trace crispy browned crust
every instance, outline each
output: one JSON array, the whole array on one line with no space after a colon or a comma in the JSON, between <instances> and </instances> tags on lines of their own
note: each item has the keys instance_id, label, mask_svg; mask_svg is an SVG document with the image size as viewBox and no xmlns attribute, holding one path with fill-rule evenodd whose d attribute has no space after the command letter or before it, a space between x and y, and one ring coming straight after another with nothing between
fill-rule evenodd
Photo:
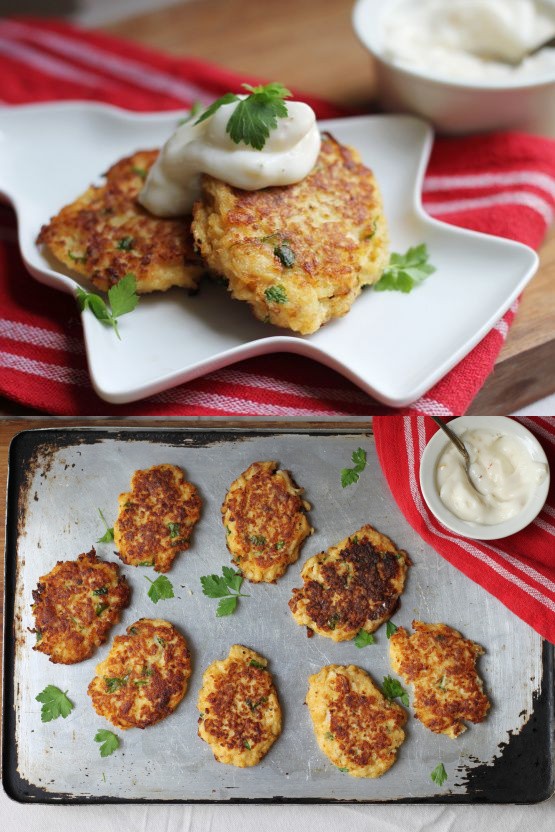
<instances>
[{"instance_id":1,"label":"crispy browned crust","mask_svg":"<svg viewBox=\"0 0 555 832\"><path fill-rule=\"evenodd\" d=\"M226 660L213 662L203 674L203 684L199 693L198 708L200 712L198 733L211 747L217 761L241 767L249 767L257 764L267 752L281 732L281 711L272 677L267 667L267 660L255 652L240 645L233 645Z\"/></svg>"},{"instance_id":2,"label":"crispy browned crust","mask_svg":"<svg viewBox=\"0 0 555 832\"><path fill-rule=\"evenodd\" d=\"M88 691L95 711L117 727L125 730L132 727L145 728L158 722L172 713L185 695L191 671L190 655L185 638L167 621L143 618L128 627L126 635L116 636L106 659L97 666L96 675L89 684Z\"/></svg>"},{"instance_id":3,"label":"crispy browned crust","mask_svg":"<svg viewBox=\"0 0 555 832\"><path fill-rule=\"evenodd\" d=\"M233 560L251 582L273 582L283 575L289 565L298 559L302 542L313 531L305 513L311 506L301 498L304 489L297 487L288 471L279 470L277 461L254 462L232 483L222 506L222 517L226 532L226 541Z\"/></svg>"},{"instance_id":4,"label":"crispy browned crust","mask_svg":"<svg viewBox=\"0 0 555 832\"><path fill-rule=\"evenodd\" d=\"M346 773L356 777L379 777L395 763L397 750L405 738L403 727L407 719L406 712L396 703L387 700L364 670L355 666L327 665L319 673L309 677L309 689L306 700L319 746L333 764Z\"/></svg>"},{"instance_id":5,"label":"crispy browned crust","mask_svg":"<svg viewBox=\"0 0 555 832\"><path fill-rule=\"evenodd\" d=\"M59 561L47 575L41 577L36 590L32 593L34 601L32 608L35 621L34 631L37 640L33 649L48 655L53 663L70 664L79 662L91 656L99 645L105 642L110 628L119 621L121 612L129 603L130 589L124 576L120 575L118 565L97 558L94 548L90 552L81 554L73 561Z\"/></svg>"},{"instance_id":6,"label":"crispy browned crust","mask_svg":"<svg viewBox=\"0 0 555 832\"><path fill-rule=\"evenodd\" d=\"M167 464L162 464L134 472L131 482L131 491L120 494L118 517L114 526L114 539L121 561L131 565L152 565L157 572L168 572L178 552L189 549L193 529L200 516L201 508L201 498L195 486L186 480L180 467Z\"/></svg>"},{"instance_id":7,"label":"crispy browned crust","mask_svg":"<svg viewBox=\"0 0 555 832\"><path fill-rule=\"evenodd\" d=\"M407 569L411 562L406 552L397 549L392 541L369 525L366 525L333 547L310 558L305 564L301 573L305 586L293 590L289 605L297 623L336 641L352 639L361 629L371 634L384 622L389 619L397 607L399 597L403 590Z\"/></svg>"},{"instance_id":8,"label":"crispy browned crust","mask_svg":"<svg viewBox=\"0 0 555 832\"><path fill-rule=\"evenodd\" d=\"M390 656L392 668L408 683L414 685L414 698L413 705L416 717L432 731L455 738L467 729L463 719L477 724L484 719L490 707L489 701L483 690L483 684L475 668L478 657L484 653L484 649L478 644L462 637L459 632L444 624L427 624L420 621L412 621L415 632L411 635L401 626L390 638Z\"/></svg>"},{"instance_id":9,"label":"crispy browned crust","mask_svg":"<svg viewBox=\"0 0 555 832\"><path fill-rule=\"evenodd\" d=\"M69 268L90 279L99 289L106 291L129 272L137 278L137 293L145 293L177 286L195 289L204 269L195 253L190 227L191 217L169 219L154 217L139 204L137 197L144 184L145 176L158 155L157 149L138 152L117 162L106 172L106 184L100 187L92 186L72 203L66 206L41 229L37 242L46 246L56 258Z\"/></svg>"},{"instance_id":10,"label":"crispy browned crust","mask_svg":"<svg viewBox=\"0 0 555 832\"><path fill-rule=\"evenodd\" d=\"M305 179L294 185L268 188L251 192L237 189L209 176L203 176L203 199L194 205L192 229L196 244L204 260L212 270L226 278L232 297L249 302L256 318L306 334L315 331L330 318L345 315L364 285L378 281L388 261L387 229L379 190L372 172L363 165L357 152L325 134L316 167ZM286 267L275 253L276 247L286 242L294 254L295 263ZM266 295L266 291L280 285L286 291L287 301L279 302Z\"/></svg>"}]
</instances>

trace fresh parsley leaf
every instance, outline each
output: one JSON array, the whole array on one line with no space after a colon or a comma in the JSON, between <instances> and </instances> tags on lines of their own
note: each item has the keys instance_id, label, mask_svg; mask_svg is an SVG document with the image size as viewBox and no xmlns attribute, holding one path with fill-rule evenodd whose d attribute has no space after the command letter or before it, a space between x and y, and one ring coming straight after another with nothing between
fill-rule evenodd
<instances>
[{"instance_id":1,"label":"fresh parsley leaf","mask_svg":"<svg viewBox=\"0 0 555 832\"><path fill-rule=\"evenodd\" d=\"M79 287L76 288L76 299L81 310L89 309L98 320L112 327L120 340L121 338L118 327L118 318L122 315L132 311L137 306L138 298L136 291L136 279L134 275L128 273L115 285L108 290L109 308L104 300L97 294L85 291Z\"/></svg>"},{"instance_id":2,"label":"fresh parsley leaf","mask_svg":"<svg viewBox=\"0 0 555 832\"><path fill-rule=\"evenodd\" d=\"M273 253L280 261L284 268L292 268L295 262L295 254L288 242L284 242L274 247Z\"/></svg>"},{"instance_id":3,"label":"fresh parsley leaf","mask_svg":"<svg viewBox=\"0 0 555 832\"><path fill-rule=\"evenodd\" d=\"M235 611L239 597L247 597L249 596L240 592L241 587L244 580L242 574L227 566L222 566L222 578L214 574L200 577L203 594L211 598L220 598L216 613L217 617L223 617L229 615Z\"/></svg>"},{"instance_id":4,"label":"fresh parsley leaf","mask_svg":"<svg viewBox=\"0 0 555 832\"><path fill-rule=\"evenodd\" d=\"M389 620L386 624L386 635L388 639L396 632L398 628L394 623L393 621Z\"/></svg>"},{"instance_id":5,"label":"fresh parsley leaf","mask_svg":"<svg viewBox=\"0 0 555 832\"><path fill-rule=\"evenodd\" d=\"M399 681L389 676L385 676L383 681L382 688L383 692L387 699L391 700L397 698L408 708L409 703L408 694Z\"/></svg>"},{"instance_id":6,"label":"fresh parsley leaf","mask_svg":"<svg viewBox=\"0 0 555 832\"><path fill-rule=\"evenodd\" d=\"M152 580L145 575L146 580L150 582L151 585L147 593L149 598L156 604L160 600L173 598L174 596L173 586L169 579L164 575L160 575L156 580Z\"/></svg>"},{"instance_id":7,"label":"fresh parsley leaf","mask_svg":"<svg viewBox=\"0 0 555 832\"><path fill-rule=\"evenodd\" d=\"M111 755L120 745L120 741L116 734L108 730L102 729L95 734L94 741L101 744L99 749L101 757L105 757Z\"/></svg>"},{"instance_id":8,"label":"fresh parsley leaf","mask_svg":"<svg viewBox=\"0 0 555 832\"><path fill-rule=\"evenodd\" d=\"M352 453L351 459L354 464L354 468L344 468L341 472L341 483L344 488L349 485L357 482L360 474L366 466L366 451L361 448L359 448Z\"/></svg>"},{"instance_id":9,"label":"fresh parsley leaf","mask_svg":"<svg viewBox=\"0 0 555 832\"><path fill-rule=\"evenodd\" d=\"M223 617L227 616L231 614L235 611L237 604L237 596L233 595L221 599L218 604L216 612L216 617Z\"/></svg>"},{"instance_id":10,"label":"fresh parsley leaf","mask_svg":"<svg viewBox=\"0 0 555 832\"><path fill-rule=\"evenodd\" d=\"M100 543L106 543L114 541L114 531L113 527L109 527L102 512L100 508L97 508L99 513L106 530L105 534L95 542ZM98 590L92 594L102 594Z\"/></svg>"},{"instance_id":11,"label":"fresh parsley leaf","mask_svg":"<svg viewBox=\"0 0 555 832\"><path fill-rule=\"evenodd\" d=\"M232 93L228 93L213 102L194 124L198 124L211 116L222 106L237 101L237 105L233 110L226 126L226 131L236 144L244 143L258 150L263 148L269 136L271 130L276 128L278 118L286 117L288 113L284 99L292 96L290 91L278 82L253 87L247 84L241 85L249 93L244 99Z\"/></svg>"},{"instance_id":12,"label":"fresh parsley leaf","mask_svg":"<svg viewBox=\"0 0 555 832\"><path fill-rule=\"evenodd\" d=\"M138 296L136 293L136 277L132 274L126 274L120 281L109 289L108 296L113 316L117 318L132 311L136 308L138 301Z\"/></svg>"},{"instance_id":13,"label":"fresh parsley leaf","mask_svg":"<svg viewBox=\"0 0 555 832\"><path fill-rule=\"evenodd\" d=\"M66 695L68 693L61 691L57 686L49 685L35 697L35 700L42 703L41 714L41 722L48 722L60 717L65 718L70 714L74 707L74 705Z\"/></svg>"},{"instance_id":14,"label":"fresh parsley leaf","mask_svg":"<svg viewBox=\"0 0 555 832\"><path fill-rule=\"evenodd\" d=\"M267 669L265 665L261 663L256 660L253 659L249 661L249 665L253 667L258 669L265 670Z\"/></svg>"},{"instance_id":15,"label":"fresh parsley leaf","mask_svg":"<svg viewBox=\"0 0 555 832\"><path fill-rule=\"evenodd\" d=\"M375 644L375 639L373 634L367 632L361 629L358 633L354 640L355 646L358 648L362 648L368 645Z\"/></svg>"},{"instance_id":16,"label":"fresh parsley leaf","mask_svg":"<svg viewBox=\"0 0 555 832\"><path fill-rule=\"evenodd\" d=\"M439 763L436 767L430 774L430 776L433 782L440 786L443 784L448 777L443 763Z\"/></svg>"},{"instance_id":17,"label":"fresh parsley leaf","mask_svg":"<svg viewBox=\"0 0 555 832\"><path fill-rule=\"evenodd\" d=\"M134 238L131 236L126 236L117 241L116 247L117 249L125 251L132 251L134 244Z\"/></svg>"},{"instance_id":18,"label":"fresh parsley leaf","mask_svg":"<svg viewBox=\"0 0 555 832\"><path fill-rule=\"evenodd\" d=\"M266 537L262 535L250 535L248 539L253 544L257 546L265 546L267 541L266 542Z\"/></svg>"},{"instance_id":19,"label":"fresh parsley leaf","mask_svg":"<svg viewBox=\"0 0 555 832\"><path fill-rule=\"evenodd\" d=\"M408 293L427 278L431 274L437 269L428 262L429 255L426 244L423 243L417 246L409 248L405 254L392 253L389 264L379 280L374 286L375 291L400 291L404 293Z\"/></svg>"},{"instance_id":20,"label":"fresh parsley leaf","mask_svg":"<svg viewBox=\"0 0 555 832\"><path fill-rule=\"evenodd\" d=\"M288 299L286 290L284 286L278 284L271 286L265 290L264 294L268 302L273 302L277 304L282 304L286 303Z\"/></svg>"}]
</instances>

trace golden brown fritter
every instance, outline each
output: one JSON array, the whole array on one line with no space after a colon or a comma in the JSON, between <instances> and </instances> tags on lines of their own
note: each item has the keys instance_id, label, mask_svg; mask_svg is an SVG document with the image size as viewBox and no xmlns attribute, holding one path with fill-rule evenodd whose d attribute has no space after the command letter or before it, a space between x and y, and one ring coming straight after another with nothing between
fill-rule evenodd
<instances>
[{"instance_id":1,"label":"golden brown fritter","mask_svg":"<svg viewBox=\"0 0 555 832\"><path fill-rule=\"evenodd\" d=\"M309 523L305 513L311 506L300 497L304 490L296 486L288 471L279 470L277 461L254 462L232 483L222 506L223 521L227 536L227 546L232 555L232 559L251 582L273 582L283 574L289 565L298 559L302 542L313 530Z\"/></svg>"},{"instance_id":2,"label":"golden brown fritter","mask_svg":"<svg viewBox=\"0 0 555 832\"><path fill-rule=\"evenodd\" d=\"M118 517L114 526L114 540L120 557L127 564L136 566L149 565L159 572L168 572L177 553L189 549L192 531L200 516L201 500L196 487L187 481L181 469L175 465L164 464L137 471L132 476L130 492L120 494Z\"/></svg>"},{"instance_id":3,"label":"golden brown fritter","mask_svg":"<svg viewBox=\"0 0 555 832\"><path fill-rule=\"evenodd\" d=\"M373 683L369 675L359 667L352 666L327 665L318 673L309 677L309 689L306 699L319 747L335 766L355 777L375 778L385 773L395 763L397 750L406 737L402 727L407 721L406 712L397 704L388 700Z\"/></svg>"},{"instance_id":4,"label":"golden brown fritter","mask_svg":"<svg viewBox=\"0 0 555 832\"><path fill-rule=\"evenodd\" d=\"M325 134L318 160L312 172L298 184L252 191L237 189L207 175L202 178L203 198L194 205L192 229L196 245L209 267L227 280L232 297L249 303L256 318L305 334L314 332L328 320L346 314L363 287L378 280L388 262L387 228L379 190L372 172L363 165L357 152Z\"/></svg>"},{"instance_id":5,"label":"golden brown fritter","mask_svg":"<svg viewBox=\"0 0 555 832\"><path fill-rule=\"evenodd\" d=\"M281 733L281 711L272 677L267 668L267 660L252 650L239 645L233 645L226 660L213 662L206 670L203 676L203 684L198 696L198 708L200 712L198 735L210 745L217 761L239 767L249 767L258 764Z\"/></svg>"},{"instance_id":6,"label":"golden brown fritter","mask_svg":"<svg viewBox=\"0 0 555 832\"><path fill-rule=\"evenodd\" d=\"M71 664L79 662L91 656L99 645L105 642L110 628L119 621L121 612L129 603L130 589L124 576L120 576L118 565L97 558L94 547L90 552L81 554L73 561L59 561L47 575L41 577L36 590L32 593L34 601L32 607L35 623L36 644L33 649L49 655L52 663Z\"/></svg>"},{"instance_id":7,"label":"golden brown fritter","mask_svg":"<svg viewBox=\"0 0 555 832\"><path fill-rule=\"evenodd\" d=\"M95 711L117 727L125 730L132 727L145 728L162 720L174 711L185 695L191 671L190 654L185 639L172 624L163 620L142 618L127 628L126 635L116 636L107 658L96 667L96 675L89 684L88 691Z\"/></svg>"},{"instance_id":8,"label":"golden brown fritter","mask_svg":"<svg viewBox=\"0 0 555 832\"><path fill-rule=\"evenodd\" d=\"M412 563L406 552L397 549L392 541L369 525L366 525L333 547L310 558L303 567L301 574L304 584L302 588L293 590L293 596L288 604L297 623L308 628L309 636L314 631L335 641L345 641L353 638L362 630L371 634L384 622L389 619L398 606L398 599L403 590L408 566Z\"/></svg>"},{"instance_id":9,"label":"golden brown fritter","mask_svg":"<svg viewBox=\"0 0 555 832\"><path fill-rule=\"evenodd\" d=\"M146 174L158 155L157 149L138 152L114 164L106 173L106 185L92 186L72 203L66 206L41 229L37 242L46 246L54 256L66 266L88 278L100 289L106 291L129 272L136 277L138 294L166 290L173 286L195 289L204 269L194 250L190 227L191 217L164 219L152 215L139 204L137 197L144 184Z\"/></svg>"},{"instance_id":10,"label":"golden brown fritter","mask_svg":"<svg viewBox=\"0 0 555 832\"><path fill-rule=\"evenodd\" d=\"M476 671L476 659L485 652L479 644L463 638L459 632L444 624L427 624L420 621L412 621L415 632L410 636L402 626L390 637L390 658L392 669L407 682L414 685L414 698L413 705L416 717L427 727L435 733L442 733L454 739L466 730L463 720L479 723L484 719L491 704L483 691L483 683Z\"/></svg>"}]
</instances>

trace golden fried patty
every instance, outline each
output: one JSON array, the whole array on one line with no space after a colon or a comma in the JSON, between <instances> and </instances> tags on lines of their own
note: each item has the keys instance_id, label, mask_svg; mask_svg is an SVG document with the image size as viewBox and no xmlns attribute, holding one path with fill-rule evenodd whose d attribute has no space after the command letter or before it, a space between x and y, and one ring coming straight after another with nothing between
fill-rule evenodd
<instances>
[{"instance_id":1,"label":"golden fried patty","mask_svg":"<svg viewBox=\"0 0 555 832\"><path fill-rule=\"evenodd\" d=\"M145 728L158 722L172 713L184 697L191 672L190 654L185 639L172 624L163 620L142 618L127 628L126 635L116 636L107 658L96 667L96 675L89 684L88 690L95 711L116 726L124 730L132 727Z\"/></svg>"},{"instance_id":2,"label":"golden fried patty","mask_svg":"<svg viewBox=\"0 0 555 832\"><path fill-rule=\"evenodd\" d=\"M397 549L392 541L369 525L365 525L359 530L331 548L312 557L305 564L301 573L304 585L301 589L293 589L293 598L288 602L296 622L309 628L309 636L314 631L335 641L351 640L361 630L372 633L393 614L398 605L398 599L403 590L407 569L411 562L406 552Z\"/></svg>"},{"instance_id":3,"label":"golden fried patty","mask_svg":"<svg viewBox=\"0 0 555 832\"><path fill-rule=\"evenodd\" d=\"M309 677L309 689L306 699L319 747L334 765L353 776L373 778L381 776L395 763L397 750L404 740L405 735L402 727L408 719L405 711L397 704L386 699L365 671L355 666L327 665L318 673Z\"/></svg>"},{"instance_id":4,"label":"golden fried patty","mask_svg":"<svg viewBox=\"0 0 555 832\"><path fill-rule=\"evenodd\" d=\"M190 228L191 216L175 219L161 219L150 214L137 202L137 197L144 184L146 174L158 155L158 150L138 152L114 164L106 173L106 184L100 187L92 186L72 203L66 206L41 229L37 242L46 246L54 256L66 266L91 280L99 289L106 291L129 272L136 277L138 293L168 290L172 285L195 289L204 270L194 250Z\"/></svg>"},{"instance_id":5,"label":"golden fried patty","mask_svg":"<svg viewBox=\"0 0 555 832\"><path fill-rule=\"evenodd\" d=\"M175 465L163 464L136 471L132 476L130 492L120 494L118 517L114 526L114 539L120 557L125 563L136 566L144 565L153 566L157 572L168 572L178 552L189 548L192 531L200 516L201 500L196 487L186 480L181 469Z\"/></svg>"},{"instance_id":6,"label":"golden fried patty","mask_svg":"<svg viewBox=\"0 0 555 832\"><path fill-rule=\"evenodd\" d=\"M412 621L415 632L410 636L402 626L390 637L390 658L392 669L407 682L414 685L414 708L416 717L430 730L455 738L466 730L465 720L477 723L484 719L490 706L487 696L483 693L483 684L475 669L477 658L485 652L480 645L462 637L459 632L444 624L427 624L420 621Z\"/></svg>"},{"instance_id":7,"label":"golden fried patty","mask_svg":"<svg viewBox=\"0 0 555 832\"><path fill-rule=\"evenodd\" d=\"M233 560L251 582L272 582L284 574L288 565L297 560L303 540L313 531L304 512L310 509L310 505L300 497L304 490L296 486L288 472L279 469L276 461L254 462L232 483L222 506L223 521L227 536L227 545Z\"/></svg>"},{"instance_id":8,"label":"golden fried patty","mask_svg":"<svg viewBox=\"0 0 555 832\"><path fill-rule=\"evenodd\" d=\"M239 767L249 767L258 764L281 733L281 711L272 677L267 668L267 660L252 650L239 645L233 645L226 660L213 662L204 672L202 685L198 699L198 708L200 712L198 735L210 745L217 761Z\"/></svg>"},{"instance_id":9,"label":"golden fried patty","mask_svg":"<svg viewBox=\"0 0 555 832\"><path fill-rule=\"evenodd\" d=\"M36 590L32 593L34 601L32 607L35 623L36 644L33 649L48 654L52 663L71 664L79 662L91 656L97 647L106 641L108 631L120 618L120 612L129 604L130 590L125 578L119 574L119 567L115 564L103 561L97 557L94 548L90 552L81 554L73 561L59 561L47 575L41 577Z\"/></svg>"},{"instance_id":10,"label":"golden fried patty","mask_svg":"<svg viewBox=\"0 0 555 832\"><path fill-rule=\"evenodd\" d=\"M207 175L202 178L202 200L194 205L192 229L196 245L209 267L228 281L229 290L234 298L248 302L257 318L305 334L312 333L328 320L346 314L364 286L378 281L388 261L387 229L379 190L372 172L363 165L357 152L325 134L316 167L305 179L294 185L268 188L250 192L235 188Z\"/></svg>"}]
</instances>

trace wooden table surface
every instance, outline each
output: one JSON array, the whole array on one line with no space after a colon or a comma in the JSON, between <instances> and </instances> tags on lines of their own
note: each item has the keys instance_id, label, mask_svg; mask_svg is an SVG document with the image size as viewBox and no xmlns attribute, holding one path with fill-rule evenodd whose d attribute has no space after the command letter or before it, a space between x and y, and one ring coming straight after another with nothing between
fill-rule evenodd
<instances>
[{"instance_id":1,"label":"wooden table surface","mask_svg":"<svg viewBox=\"0 0 555 832\"><path fill-rule=\"evenodd\" d=\"M282 82L298 89L358 108L370 108L372 95L372 74L369 56L356 39L350 23L353 0L281 0L277 4L255 0L191 0L168 8L128 18L104 27L106 31L176 55L198 57L227 67L237 72ZM496 363L495 369L470 408L469 413L506 414L555 392L555 233L552 232L540 251L541 264L539 271L525 291L518 314ZM0 400L0 412L15 414L22 412L11 404Z\"/></svg>"}]
</instances>

